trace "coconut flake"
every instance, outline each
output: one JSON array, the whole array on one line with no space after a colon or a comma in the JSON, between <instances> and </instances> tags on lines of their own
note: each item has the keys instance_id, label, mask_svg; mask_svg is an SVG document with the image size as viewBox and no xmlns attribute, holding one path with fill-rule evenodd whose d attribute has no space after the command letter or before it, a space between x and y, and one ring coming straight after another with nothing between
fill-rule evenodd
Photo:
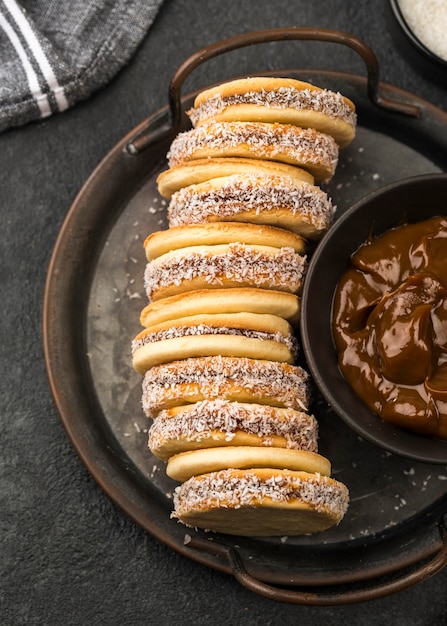
<instances>
[{"instance_id":1,"label":"coconut flake","mask_svg":"<svg viewBox=\"0 0 447 626\"><path fill-rule=\"evenodd\" d=\"M173 285L179 286L183 281L190 281L197 277L204 277L210 285L222 285L224 280L232 282L285 290L293 293L298 291L305 269L307 260L306 256L298 255L293 248L289 247L278 248L275 254L268 254L264 250L251 246L239 243L233 243L228 245L226 252L213 254L205 250L185 252L183 255L166 258L158 257L147 264L144 277L144 284L147 296L151 300L153 292L162 287Z\"/></svg>"},{"instance_id":2,"label":"coconut flake","mask_svg":"<svg viewBox=\"0 0 447 626\"><path fill-rule=\"evenodd\" d=\"M174 512L173 517L179 517L193 510L201 510L223 506L234 508L261 505L265 498L270 498L276 502L288 502L294 499L298 499L314 508L318 512L331 512L341 519L347 510L349 499L349 492L345 485L329 477L316 474L303 478L286 471L263 478L255 472L247 471L243 476L237 475L230 469L190 478L174 490Z\"/></svg>"},{"instance_id":3,"label":"coconut flake","mask_svg":"<svg viewBox=\"0 0 447 626\"><path fill-rule=\"evenodd\" d=\"M245 104L260 106L280 110L288 109L305 110L311 110L328 116L334 119L339 119L356 128L357 117L354 109L348 105L344 97L338 92L333 92L329 90L302 89L284 86L274 90L249 91L241 94L236 94L224 97L220 94L215 94L196 107L190 109L187 113L194 126L221 113L230 106Z\"/></svg>"},{"instance_id":4,"label":"coconut flake","mask_svg":"<svg viewBox=\"0 0 447 626\"><path fill-rule=\"evenodd\" d=\"M339 149L337 144L331 136L311 128L305 129L288 124L273 124L257 122L227 122L207 124L178 134L173 141L167 155L168 165L172 167L192 158L196 151L205 149L225 154L236 151L242 146L248 150L253 156L270 159L286 155L288 159L301 163L307 163L327 168L330 176L334 173L338 161Z\"/></svg>"},{"instance_id":5,"label":"coconut flake","mask_svg":"<svg viewBox=\"0 0 447 626\"><path fill-rule=\"evenodd\" d=\"M148 417L155 417L159 411L169 406L171 402L177 404L191 402L190 398L203 393L203 399L225 398L239 389L252 396L254 401L306 411L310 400L309 374L302 367L278 362L238 357L208 356L210 357L190 358L156 366L146 372L143 381L143 393L142 402L144 411Z\"/></svg>"},{"instance_id":6,"label":"coconut flake","mask_svg":"<svg viewBox=\"0 0 447 626\"><path fill-rule=\"evenodd\" d=\"M318 425L315 417L306 413L289 409L285 409L280 412L274 407L268 405L246 404L220 399L201 401L171 417L167 411L161 411L154 421L149 431L149 447L156 450L166 441L183 438L187 441L197 442L210 437L217 431L224 434L227 441L232 441L237 430L250 434L257 435L265 445L272 445L268 437L277 436L284 437L288 448L306 450L317 452Z\"/></svg>"},{"instance_id":7,"label":"coconut flake","mask_svg":"<svg viewBox=\"0 0 447 626\"><path fill-rule=\"evenodd\" d=\"M174 193L168 206L168 219L170 227L185 224L203 223L208 216L217 216L221 218L227 218L242 212L253 211L257 214L279 208L288 210L294 215L299 215L302 220L310 224L319 231L327 230L332 220L335 209L326 193L318 187L306 182L297 182L287 176L277 176L237 174L225 178L217 189L211 185L201 187L199 191L196 185L185 187Z\"/></svg>"}]
</instances>

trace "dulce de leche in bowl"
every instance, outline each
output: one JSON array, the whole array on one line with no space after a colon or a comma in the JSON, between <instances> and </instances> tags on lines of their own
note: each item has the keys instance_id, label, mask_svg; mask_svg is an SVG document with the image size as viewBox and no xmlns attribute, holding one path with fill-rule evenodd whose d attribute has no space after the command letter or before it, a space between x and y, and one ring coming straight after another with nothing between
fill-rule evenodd
<instances>
[{"instance_id":1,"label":"dulce de leche in bowl","mask_svg":"<svg viewBox=\"0 0 447 626\"><path fill-rule=\"evenodd\" d=\"M376 238L367 240L351 258L350 266L340 279L335 293L332 319L334 340L339 359L339 367L347 381L368 406L384 420L419 433L447 439L447 217L437 217L394 228Z\"/></svg>"},{"instance_id":2,"label":"dulce de leche in bowl","mask_svg":"<svg viewBox=\"0 0 447 626\"><path fill-rule=\"evenodd\" d=\"M301 339L308 366L316 386L335 413L364 438L394 453L425 462L447 464L447 174L428 174L414 177L390 184L363 198L339 217L317 247L309 263L301 301Z\"/></svg>"}]
</instances>

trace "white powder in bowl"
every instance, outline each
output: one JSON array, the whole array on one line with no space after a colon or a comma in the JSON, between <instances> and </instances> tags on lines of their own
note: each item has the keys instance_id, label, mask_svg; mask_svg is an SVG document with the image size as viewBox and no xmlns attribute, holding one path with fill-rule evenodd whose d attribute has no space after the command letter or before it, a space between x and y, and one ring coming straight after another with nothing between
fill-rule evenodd
<instances>
[{"instance_id":1,"label":"white powder in bowl","mask_svg":"<svg viewBox=\"0 0 447 626\"><path fill-rule=\"evenodd\" d=\"M447 0L398 0L399 7L404 18L408 26L413 32L417 39L428 49L443 60L447 61Z\"/></svg>"}]
</instances>

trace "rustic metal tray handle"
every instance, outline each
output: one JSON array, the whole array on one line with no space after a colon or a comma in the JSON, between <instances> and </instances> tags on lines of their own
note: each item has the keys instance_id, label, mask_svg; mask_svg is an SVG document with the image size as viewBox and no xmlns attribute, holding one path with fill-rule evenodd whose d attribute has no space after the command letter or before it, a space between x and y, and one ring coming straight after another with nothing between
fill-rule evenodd
<instances>
[{"instance_id":1,"label":"rustic metal tray handle","mask_svg":"<svg viewBox=\"0 0 447 626\"><path fill-rule=\"evenodd\" d=\"M339 43L345 45L358 53L365 63L367 71L367 90L370 100L377 106L390 111L413 117L420 117L420 108L411 104L394 100L387 98L380 93L379 68L377 58L374 53L362 40L345 32L327 29L290 27L257 31L243 34L229 38L202 48L185 60L177 70L171 80L169 87L169 100L170 122L153 130L147 129L130 141L127 147L130 153L135 154L164 138L168 132L177 132L180 126L182 116L181 95L181 88L186 79L195 68L207 60L229 51L260 43L291 40L309 40Z\"/></svg>"},{"instance_id":2,"label":"rustic metal tray handle","mask_svg":"<svg viewBox=\"0 0 447 626\"><path fill-rule=\"evenodd\" d=\"M184 544L192 549L209 553L222 557L227 561L236 580L249 590L269 599L292 604L324 606L350 604L379 598L400 591L413 585L422 582L436 574L447 565L447 513L437 522L441 538L441 547L428 561L421 564L411 572L406 572L400 577L388 579L383 582L378 579L375 584L367 586L368 580L364 581L365 586L358 589L327 592L321 591L304 591L284 589L262 582L251 576L245 569L241 558L236 549L232 547L216 541L203 539L186 535Z\"/></svg>"}]
</instances>

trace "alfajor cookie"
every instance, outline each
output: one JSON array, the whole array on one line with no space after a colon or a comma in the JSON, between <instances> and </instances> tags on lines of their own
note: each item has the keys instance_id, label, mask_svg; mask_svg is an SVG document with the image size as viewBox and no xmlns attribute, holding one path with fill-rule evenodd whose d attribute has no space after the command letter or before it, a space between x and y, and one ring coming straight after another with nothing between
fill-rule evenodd
<instances>
[{"instance_id":1,"label":"alfajor cookie","mask_svg":"<svg viewBox=\"0 0 447 626\"><path fill-rule=\"evenodd\" d=\"M286 363L240 357L206 356L175 361L154 366L145 373L142 385L142 404L145 414L149 417L155 417L161 411L172 407L195 403L204 400L213 400L217 399L264 404L281 407L286 407L301 411L307 411L310 399L309 374L299 366Z\"/></svg>"},{"instance_id":2,"label":"alfajor cookie","mask_svg":"<svg viewBox=\"0 0 447 626\"><path fill-rule=\"evenodd\" d=\"M226 82L201 92L196 98L193 106L187 113L195 127L211 122L252 121L287 123L307 128L313 128L333 136L340 146L346 146L354 138L357 121L355 106L352 101L339 93L291 78L261 77L250 77Z\"/></svg>"},{"instance_id":3,"label":"alfajor cookie","mask_svg":"<svg viewBox=\"0 0 447 626\"><path fill-rule=\"evenodd\" d=\"M212 290L206 289L185 292L159 300L153 301L144 307L140 315L141 326L148 327L164 322L176 320L177 318L195 315L200 312L208 314L225 313L238 313L243 312L261 314L272 314L283 318L296 327L299 321L300 300L297 295L282 291L251 288L236 288Z\"/></svg>"},{"instance_id":4,"label":"alfajor cookie","mask_svg":"<svg viewBox=\"0 0 447 626\"><path fill-rule=\"evenodd\" d=\"M315 240L321 238L332 223L334 208L330 199L322 189L305 181L294 180L285 176L258 174L235 174L231 176L217 178L183 188L172 195L167 211L169 227L173 227L183 224L198 224L206 222L219 222L232 221L275 226L295 232L307 239Z\"/></svg>"},{"instance_id":5,"label":"alfajor cookie","mask_svg":"<svg viewBox=\"0 0 447 626\"><path fill-rule=\"evenodd\" d=\"M234 313L198 314L166 321L144 329L135 338L132 343L133 367L138 373L143 374L152 367L159 364L192 357L213 356L223 356L246 357L291 363L295 362L298 352L298 344L290 324L283 318L269 314L245 313Z\"/></svg>"},{"instance_id":6,"label":"alfajor cookie","mask_svg":"<svg viewBox=\"0 0 447 626\"><path fill-rule=\"evenodd\" d=\"M230 468L190 478L175 489L173 517L189 527L196 527L226 534L246 536L292 536L319 532L327 529L339 523L345 514L349 503L349 492L344 484L330 477L308 472L265 468L241 470Z\"/></svg>"},{"instance_id":7,"label":"alfajor cookie","mask_svg":"<svg viewBox=\"0 0 447 626\"><path fill-rule=\"evenodd\" d=\"M282 162L297 166L309 172L317 182L328 181L332 178L338 162L339 148L333 137L312 128L303 128L290 124L267 123L263 122L236 121L209 123L178 134L171 144L167 157L169 167L197 159L221 157L238 157Z\"/></svg>"},{"instance_id":8,"label":"alfajor cookie","mask_svg":"<svg viewBox=\"0 0 447 626\"><path fill-rule=\"evenodd\" d=\"M304 412L289 408L277 407L263 404L235 402L218 398L213 400L203 400L194 404L174 407L161 411L150 426L148 440L148 446L152 453L159 458L166 460L179 453L200 448L209 448L227 446L273 446L277 448L299 449L317 453L318 423L314 416Z\"/></svg>"},{"instance_id":9,"label":"alfajor cookie","mask_svg":"<svg viewBox=\"0 0 447 626\"><path fill-rule=\"evenodd\" d=\"M260 174L280 176L285 176L293 180L306 182L314 185L314 177L308 172L302 168L277 161L270 161L263 159L257 159L230 157L216 157L183 162L160 173L157 179L158 191L165 198L170 199L174 192L190 185L202 183L211 179L239 174Z\"/></svg>"},{"instance_id":10,"label":"alfajor cookie","mask_svg":"<svg viewBox=\"0 0 447 626\"><path fill-rule=\"evenodd\" d=\"M292 293L299 293L307 263L306 257L297 253L291 247L279 248L268 246L234 243L225 245L195 246L172 251L154 259L147 264L144 275L144 285L146 294L150 302L191 290L245 287L277 290Z\"/></svg>"},{"instance_id":11,"label":"alfajor cookie","mask_svg":"<svg viewBox=\"0 0 447 626\"><path fill-rule=\"evenodd\" d=\"M238 469L272 468L315 473L330 477L331 467L329 460L320 454L308 451L272 447L244 446L227 446L208 449L204 448L183 452L169 458L166 471L169 477L180 482L183 482L194 476L222 470L229 468Z\"/></svg>"}]
</instances>

